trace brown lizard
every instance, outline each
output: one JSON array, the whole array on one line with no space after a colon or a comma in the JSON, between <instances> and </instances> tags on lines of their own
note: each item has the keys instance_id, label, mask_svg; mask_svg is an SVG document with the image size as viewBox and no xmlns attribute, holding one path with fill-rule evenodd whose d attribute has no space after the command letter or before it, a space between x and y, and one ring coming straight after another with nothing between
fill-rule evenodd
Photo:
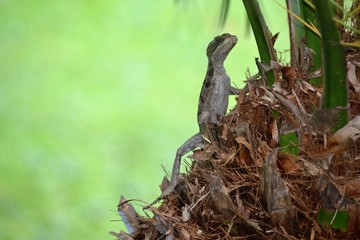
<instances>
[{"instance_id":1,"label":"brown lizard","mask_svg":"<svg viewBox=\"0 0 360 240\"><path fill-rule=\"evenodd\" d=\"M198 112L197 116L199 128L199 132L186 141L183 145L178 148L173 166L171 180L168 186L156 200L151 203L152 205L172 193L178 183L178 179L180 172L181 157L196 148L201 146L204 142L203 136L207 136L207 124L209 123L218 125L220 119L225 116L228 105L228 95L238 93L238 89L231 87L229 76L226 73L224 66L224 61L231 50L237 42L237 37L227 33L220 36L215 37L213 41L209 44L207 48L208 66L206 75L202 86L198 106Z\"/></svg>"}]
</instances>

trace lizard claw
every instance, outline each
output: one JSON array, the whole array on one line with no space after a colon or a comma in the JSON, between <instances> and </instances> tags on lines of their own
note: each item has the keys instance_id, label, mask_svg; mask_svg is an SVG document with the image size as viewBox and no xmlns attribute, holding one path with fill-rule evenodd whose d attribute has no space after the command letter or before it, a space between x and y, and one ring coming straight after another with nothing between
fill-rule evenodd
<instances>
[{"instance_id":1,"label":"lizard claw","mask_svg":"<svg viewBox=\"0 0 360 240\"><path fill-rule=\"evenodd\" d=\"M148 205L147 205L142 209L146 209L150 208L150 207L158 202L168 196L173 192L174 192L174 190L178 182L178 181L176 178L175 180L170 182L170 183L166 188L161 194L159 197L158 197L152 202Z\"/></svg>"}]
</instances>

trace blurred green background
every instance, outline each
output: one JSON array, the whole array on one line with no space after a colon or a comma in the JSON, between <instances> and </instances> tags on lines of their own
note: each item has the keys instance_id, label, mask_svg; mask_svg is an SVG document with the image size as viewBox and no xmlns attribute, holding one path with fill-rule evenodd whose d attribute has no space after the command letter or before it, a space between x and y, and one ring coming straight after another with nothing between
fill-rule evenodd
<instances>
[{"instance_id":1,"label":"blurred green background","mask_svg":"<svg viewBox=\"0 0 360 240\"><path fill-rule=\"evenodd\" d=\"M228 20L224 29L217 28L221 2L201 0L185 1L176 6L173 1L99 0L78 1L30 0L15 1L0 0L0 203L0 239L114 239L107 232L118 231L123 227L116 212L116 206L121 194L129 199L137 198L147 202L152 201L160 192L158 188L164 174L161 165L170 171L177 147L198 130L196 123L197 101L207 65L205 49L213 37L223 32L229 32L237 35L240 40L226 62L227 71L236 85L241 87L247 67L256 74L254 59L258 54L253 37L247 25L241 1L232 2ZM277 44L278 50L288 49L286 13L272 1L262 1L264 14L273 33L281 32Z\"/></svg>"}]
</instances>

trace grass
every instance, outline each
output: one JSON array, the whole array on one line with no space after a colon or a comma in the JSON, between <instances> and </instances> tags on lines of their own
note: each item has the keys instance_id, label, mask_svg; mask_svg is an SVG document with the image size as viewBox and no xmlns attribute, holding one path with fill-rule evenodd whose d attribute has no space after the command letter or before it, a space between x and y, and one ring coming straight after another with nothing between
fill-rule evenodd
<instances>
[{"instance_id":1,"label":"grass","mask_svg":"<svg viewBox=\"0 0 360 240\"><path fill-rule=\"evenodd\" d=\"M245 14L239 15L241 5L233 8L226 29L218 30L214 27L217 22L218 4L205 7L205 1L191 3L183 8L176 8L171 0L152 4L129 0L119 1L112 0L79 2L69 1L38 1L0 1L0 10L0 202L1 226L0 239L112 239L106 232L119 229L121 224L110 220L119 220L116 211L116 205L121 193L128 198L138 198L148 201L152 200L163 175L160 164L170 170L177 147L197 130L196 117L197 100L206 68L205 50L208 42L222 31L236 33L241 39L226 63L229 73L238 85L245 79L244 70L250 65L254 74L254 57L258 55L252 37L245 38ZM287 26L280 27L274 23L275 31L283 31ZM287 33L283 33L283 43L287 37Z\"/></svg>"}]
</instances>

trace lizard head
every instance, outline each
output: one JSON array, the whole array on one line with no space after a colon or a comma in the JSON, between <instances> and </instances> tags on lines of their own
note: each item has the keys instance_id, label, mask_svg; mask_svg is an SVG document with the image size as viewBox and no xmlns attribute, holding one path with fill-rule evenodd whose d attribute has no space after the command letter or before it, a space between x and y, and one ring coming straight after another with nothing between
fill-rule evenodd
<instances>
[{"instance_id":1,"label":"lizard head","mask_svg":"<svg viewBox=\"0 0 360 240\"><path fill-rule=\"evenodd\" d=\"M236 45L237 41L237 37L233 35L226 33L219 36L215 37L213 41L208 45L207 52L207 56L209 60L210 61L214 64L222 64L233 47Z\"/></svg>"}]
</instances>

